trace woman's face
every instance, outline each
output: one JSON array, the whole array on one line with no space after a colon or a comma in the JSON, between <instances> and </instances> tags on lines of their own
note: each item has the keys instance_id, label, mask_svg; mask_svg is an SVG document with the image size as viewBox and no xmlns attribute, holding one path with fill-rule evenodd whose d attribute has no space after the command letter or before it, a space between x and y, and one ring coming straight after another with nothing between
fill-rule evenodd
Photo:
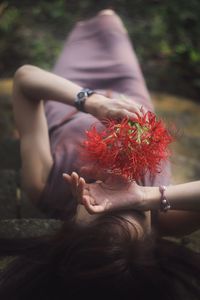
<instances>
[{"instance_id":1,"label":"woman's face","mask_svg":"<svg viewBox=\"0 0 200 300\"><path fill-rule=\"evenodd\" d=\"M125 211L119 212L119 215L124 218L123 219L127 221L127 224L130 231L134 238L138 239L142 239L142 238L145 234L150 232L151 228L150 212L142 212L131 210L127 210ZM91 222L100 216L98 214L94 215L89 214L83 205L79 205L77 211L76 218L76 222L87 223ZM116 211L116 215L118 214Z\"/></svg>"}]
</instances>

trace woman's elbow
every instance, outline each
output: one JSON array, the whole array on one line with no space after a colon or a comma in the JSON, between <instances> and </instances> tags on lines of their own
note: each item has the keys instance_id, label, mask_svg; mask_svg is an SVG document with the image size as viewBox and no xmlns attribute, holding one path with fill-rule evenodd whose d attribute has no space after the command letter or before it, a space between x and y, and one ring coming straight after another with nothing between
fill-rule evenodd
<instances>
[{"instance_id":1,"label":"woman's elbow","mask_svg":"<svg viewBox=\"0 0 200 300\"><path fill-rule=\"evenodd\" d=\"M23 87L26 86L27 81L29 80L30 76L32 76L33 72L35 72L38 68L32 65L29 65L27 64L22 66L17 69L14 75L14 84L16 85L23 90Z\"/></svg>"}]
</instances>

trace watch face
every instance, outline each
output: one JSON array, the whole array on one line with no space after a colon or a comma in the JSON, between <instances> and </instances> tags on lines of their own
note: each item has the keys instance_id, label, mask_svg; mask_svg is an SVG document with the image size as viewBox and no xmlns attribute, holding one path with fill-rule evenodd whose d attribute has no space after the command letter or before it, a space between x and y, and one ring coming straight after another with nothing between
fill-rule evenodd
<instances>
[{"instance_id":1,"label":"watch face","mask_svg":"<svg viewBox=\"0 0 200 300\"><path fill-rule=\"evenodd\" d=\"M85 97L85 93L84 92L81 92L78 94L78 98L81 99Z\"/></svg>"}]
</instances>

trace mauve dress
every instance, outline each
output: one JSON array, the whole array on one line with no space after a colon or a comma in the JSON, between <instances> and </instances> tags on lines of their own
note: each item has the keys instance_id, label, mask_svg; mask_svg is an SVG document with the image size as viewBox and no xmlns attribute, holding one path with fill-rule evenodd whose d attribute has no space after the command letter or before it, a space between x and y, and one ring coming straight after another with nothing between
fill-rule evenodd
<instances>
[{"instance_id":1,"label":"mauve dress","mask_svg":"<svg viewBox=\"0 0 200 300\"><path fill-rule=\"evenodd\" d=\"M136 56L132 45L120 18L115 14L111 15L98 15L88 20L77 23L66 40L60 56L53 70L54 73L72 81L78 84L82 87L88 87L106 94L112 90L111 97L117 99L123 94L130 97L133 101L142 105L149 110L153 111L153 106ZM45 102L45 111L48 124L51 148L54 163L48 178L48 181L39 201L38 207L50 217L62 219L68 219L74 216L76 204L72 198L69 188L62 178L62 172L71 173L73 170L79 173L82 163L80 158L81 144L85 137L85 131L98 120L90 114L79 112L73 107L65 104L56 102L51 100ZM141 180L140 184L150 186L163 184L168 185L170 181L170 173L169 162L164 162L162 168L162 172L152 178L148 174Z\"/></svg>"}]
</instances>

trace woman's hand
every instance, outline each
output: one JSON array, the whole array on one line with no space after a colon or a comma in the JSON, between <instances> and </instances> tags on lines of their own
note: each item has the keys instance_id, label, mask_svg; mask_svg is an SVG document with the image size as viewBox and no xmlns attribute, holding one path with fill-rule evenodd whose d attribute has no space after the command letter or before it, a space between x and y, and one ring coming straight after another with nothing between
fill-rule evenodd
<instances>
[{"instance_id":1,"label":"woman's hand","mask_svg":"<svg viewBox=\"0 0 200 300\"><path fill-rule=\"evenodd\" d=\"M82 177L79 177L77 173L73 172L71 176L67 174L63 174L64 179L70 184L72 191L74 197L76 198L78 202L84 205L87 211L91 214L96 214L114 210L124 209L128 209L147 210L144 206L144 192L143 187L141 187L134 182L127 182L120 178L115 177L112 181L112 177L108 178L105 182L99 181L87 185Z\"/></svg>"},{"instance_id":2,"label":"woman's hand","mask_svg":"<svg viewBox=\"0 0 200 300\"><path fill-rule=\"evenodd\" d=\"M129 183L121 182L121 184L116 184L111 185L110 183L104 183L100 181L95 182L97 183L88 184L84 187L82 203L90 214L94 214L101 213L109 211L125 209L145 210L143 206L143 199L144 197L142 189L134 182Z\"/></svg>"},{"instance_id":3,"label":"woman's hand","mask_svg":"<svg viewBox=\"0 0 200 300\"><path fill-rule=\"evenodd\" d=\"M72 174L70 175L66 173L63 174L63 178L70 186L73 197L77 200L78 203L81 203L83 198L83 191L86 184L84 179L81 176L80 178L76 172L72 172Z\"/></svg>"},{"instance_id":4,"label":"woman's hand","mask_svg":"<svg viewBox=\"0 0 200 300\"><path fill-rule=\"evenodd\" d=\"M134 118L136 117L136 113L140 115L145 113L145 108L144 110L143 106L139 105L129 98L123 97L122 97L118 99L111 99L99 94L93 94L86 100L85 105L85 111L91 114L97 118L101 120L107 118L117 119L121 119L125 117Z\"/></svg>"}]
</instances>

